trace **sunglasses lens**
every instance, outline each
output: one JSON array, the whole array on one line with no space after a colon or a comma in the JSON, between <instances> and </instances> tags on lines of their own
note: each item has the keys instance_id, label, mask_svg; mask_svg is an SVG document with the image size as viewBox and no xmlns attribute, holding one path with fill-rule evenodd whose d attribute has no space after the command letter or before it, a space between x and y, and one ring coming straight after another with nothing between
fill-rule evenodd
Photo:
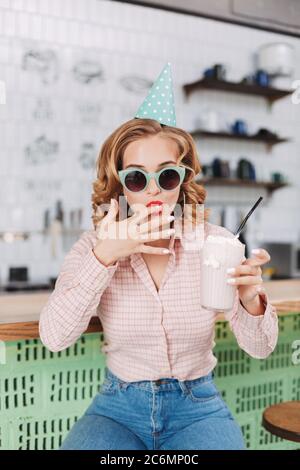
<instances>
[{"instance_id":1,"label":"sunglasses lens","mask_svg":"<svg viewBox=\"0 0 300 470\"><path fill-rule=\"evenodd\" d=\"M137 170L134 170L127 174L126 178L125 179L125 184L128 190L135 192L138 192L144 189L146 185L146 179L145 175L141 172Z\"/></svg>"},{"instance_id":2,"label":"sunglasses lens","mask_svg":"<svg viewBox=\"0 0 300 470\"><path fill-rule=\"evenodd\" d=\"M170 190L174 189L179 185L180 181L180 176L178 172L176 170L172 169L165 169L160 175L159 179L159 183L162 188L166 190Z\"/></svg>"}]
</instances>

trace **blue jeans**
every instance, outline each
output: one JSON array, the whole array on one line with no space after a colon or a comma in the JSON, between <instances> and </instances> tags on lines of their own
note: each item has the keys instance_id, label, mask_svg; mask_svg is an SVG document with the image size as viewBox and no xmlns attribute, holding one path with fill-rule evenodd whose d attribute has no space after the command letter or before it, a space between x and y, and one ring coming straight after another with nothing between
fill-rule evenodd
<instances>
[{"instance_id":1,"label":"blue jeans","mask_svg":"<svg viewBox=\"0 0 300 470\"><path fill-rule=\"evenodd\" d=\"M105 372L105 378L92 402L83 415L73 426L61 445L60 450L124 450L140 449L147 450L183 450L194 449L198 450L225 449L244 450L245 446L241 430L221 396L213 380L213 371L205 376L192 380L180 381L174 378L168 378L151 381L147 380L131 382L126 382L120 379L106 367Z\"/></svg>"}]
</instances>

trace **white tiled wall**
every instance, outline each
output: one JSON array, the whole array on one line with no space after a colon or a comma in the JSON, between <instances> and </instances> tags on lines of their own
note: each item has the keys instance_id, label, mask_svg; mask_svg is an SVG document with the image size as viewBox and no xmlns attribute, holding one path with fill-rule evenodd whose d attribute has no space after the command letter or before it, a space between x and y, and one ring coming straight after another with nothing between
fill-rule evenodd
<instances>
[{"instance_id":1,"label":"white tiled wall","mask_svg":"<svg viewBox=\"0 0 300 470\"><path fill-rule=\"evenodd\" d=\"M84 207L83 229L92 228L90 201L93 180L95 176L94 164L102 141L109 133L123 122L131 118L146 95L152 80L156 78L167 61L172 63L177 121L178 126L191 131L200 110L208 106L217 109L232 121L238 117L247 120L250 131L254 132L260 127L267 127L292 138L294 142L275 146L272 153L266 154L264 146L244 143L197 142L201 163L209 163L216 154L227 158L234 169L239 157L245 156L255 163L258 177L266 180L274 170L287 174L292 186L274 193L248 225L251 237L290 239L299 237L300 227L300 142L299 137L300 105L292 104L290 97L276 102L270 113L264 99L216 92L196 92L186 101L181 86L201 77L203 69L219 61L227 65L227 80L238 80L253 71L253 54L264 42L287 41L296 47L296 66L295 79L300 77L300 39L185 15L114 2L94 0L0 0L0 80L6 84L6 104L0 104L0 132L1 146L0 175L0 230L40 230L43 226L43 212L48 207L53 212L55 200L62 199L67 227L69 224L69 210ZM27 241L10 245L0 242L0 281L6 279L8 266L28 265L32 280L42 280L57 274L64 256L72 240L68 240L65 246L59 246L57 258L52 258L49 241L36 234ZM258 196L257 192L242 193L209 188L209 200L216 203L229 197L237 202L244 200L246 209ZM74 66L80 72L89 70L100 74L87 85L74 78ZM80 155L91 166L87 169L79 159ZM28 148L32 149L30 155L25 153ZM130 83L134 90L126 88Z\"/></svg>"}]
</instances>

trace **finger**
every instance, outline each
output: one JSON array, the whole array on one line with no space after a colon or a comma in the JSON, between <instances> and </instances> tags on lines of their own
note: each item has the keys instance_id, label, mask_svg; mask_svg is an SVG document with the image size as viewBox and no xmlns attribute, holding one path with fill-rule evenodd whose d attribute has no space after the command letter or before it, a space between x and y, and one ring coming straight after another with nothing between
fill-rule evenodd
<instances>
[{"instance_id":1,"label":"finger","mask_svg":"<svg viewBox=\"0 0 300 470\"><path fill-rule=\"evenodd\" d=\"M270 255L267 250L266 250L262 248L256 248L251 250L255 255L259 256L263 256L267 258L270 258Z\"/></svg>"},{"instance_id":2,"label":"finger","mask_svg":"<svg viewBox=\"0 0 300 470\"><path fill-rule=\"evenodd\" d=\"M104 212L99 204L96 210L96 216L99 217L100 217L100 219L97 223L95 229L97 235L100 229L102 224L105 223L105 216L106 216Z\"/></svg>"},{"instance_id":3,"label":"finger","mask_svg":"<svg viewBox=\"0 0 300 470\"><path fill-rule=\"evenodd\" d=\"M259 276L241 276L243 277L238 277L227 279L227 283L229 284L236 285L251 285L262 284L263 281L261 277Z\"/></svg>"},{"instance_id":4,"label":"finger","mask_svg":"<svg viewBox=\"0 0 300 470\"><path fill-rule=\"evenodd\" d=\"M103 231L105 231L107 227L107 222L106 215L97 223L96 228L96 232L97 238L101 238L103 233Z\"/></svg>"},{"instance_id":5,"label":"finger","mask_svg":"<svg viewBox=\"0 0 300 470\"><path fill-rule=\"evenodd\" d=\"M110 202L110 206L108 212L106 216L106 220L113 221L111 220L115 220L117 213L118 213L119 207L118 203L116 199L111 198Z\"/></svg>"},{"instance_id":6,"label":"finger","mask_svg":"<svg viewBox=\"0 0 300 470\"><path fill-rule=\"evenodd\" d=\"M251 249L251 253L256 257L260 259L264 259L266 263L267 262L271 260L270 254L265 249L261 248L257 248L252 250Z\"/></svg>"},{"instance_id":7,"label":"finger","mask_svg":"<svg viewBox=\"0 0 300 470\"><path fill-rule=\"evenodd\" d=\"M143 245L139 245L136 251L136 252L140 252L144 253L153 254L163 255L168 254L170 253L168 249L164 248L158 248L152 247L148 245L142 244Z\"/></svg>"},{"instance_id":8,"label":"finger","mask_svg":"<svg viewBox=\"0 0 300 470\"><path fill-rule=\"evenodd\" d=\"M153 214L158 213L158 207L153 205L149 205L151 206L145 207L145 206L135 212L132 217L134 216L134 219L136 223L140 223L150 215Z\"/></svg>"},{"instance_id":9,"label":"finger","mask_svg":"<svg viewBox=\"0 0 300 470\"><path fill-rule=\"evenodd\" d=\"M145 233L146 231L153 230L161 226L169 225L171 221L172 221L176 218L173 216L165 216L161 218L159 216L149 222L146 222L140 225L139 228L139 233Z\"/></svg>"},{"instance_id":10,"label":"finger","mask_svg":"<svg viewBox=\"0 0 300 470\"><path fill-rule=\"evenodd\" d=\"M164 230L156 232L150 233L145 233L140 235L140 239L144 240L146 239L149 241L153 241L162 238L166 238L171 235L175 232L175 229L166 229L168 230Z\"/></svg>"},{"instance_id":11,"label":"finger","mask_svg":"<svg viewBox=\"0 0 300 470\"><path fill-rule=\"evenodd\" d=\"M269 260L265 258L259 257L257 255L253 255L253 257L251 258L246 259L243 264L245 265L252 266L260 266L266 264Z\"/></svg>"},{"instance_id":12,"label":"finger","mask_svg":"<svg viewBox=\"0 0 300 470\"><path fill-rule=\"evenodd\" d=\"M234 268L230 268L227 270L227 274L229 275L236 276L249 274L250 275L255 275L257 276L262 274L262 271L260 267L258 266L252 266L248 264L243 264L245 265L240 265Z\"/></svg>"}]
</instances>

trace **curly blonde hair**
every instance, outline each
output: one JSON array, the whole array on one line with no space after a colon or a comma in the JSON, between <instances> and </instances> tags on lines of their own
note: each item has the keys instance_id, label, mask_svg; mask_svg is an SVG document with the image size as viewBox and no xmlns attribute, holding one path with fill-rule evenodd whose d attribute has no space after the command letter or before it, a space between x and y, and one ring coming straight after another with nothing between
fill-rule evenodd
<instances>
[{"instance_id":1,"label":"curly blonde hair","mask_svg":"<svg viewBox=\"0 0 300 470\"><path fill-rule=\"evenodd\" d=\"M177 158L177 165L185 166L188 170L181 186L181 190L178 202L182 203L183 198L182 191L184 191L185 199L185 204L192 204L191 214L193 226L198 222L197 219L196 204L204 204L206 196L206 190L198 183L194 182L194 175L197 175L201 170L196 147L192 136L187 132L180 128L164 125L153 119L147 119L133 118L120 126L108 136L102 145L96 163L97 179L93 182L92 207L93 211L92 220L95 229L105 214L99 209L101 204L109 204L111 198L119 199L119 197L123 192L123 188L118 175L118 170L122 170L122 160L126 147L132 142L149 136L158 135L163 138L167 138L171 139L177 143L179 154ZM204 209L204 220L207 220L209 213L209 209ZM116 219L119 220L119 212Z\"/></svg>"}]
</instances>

